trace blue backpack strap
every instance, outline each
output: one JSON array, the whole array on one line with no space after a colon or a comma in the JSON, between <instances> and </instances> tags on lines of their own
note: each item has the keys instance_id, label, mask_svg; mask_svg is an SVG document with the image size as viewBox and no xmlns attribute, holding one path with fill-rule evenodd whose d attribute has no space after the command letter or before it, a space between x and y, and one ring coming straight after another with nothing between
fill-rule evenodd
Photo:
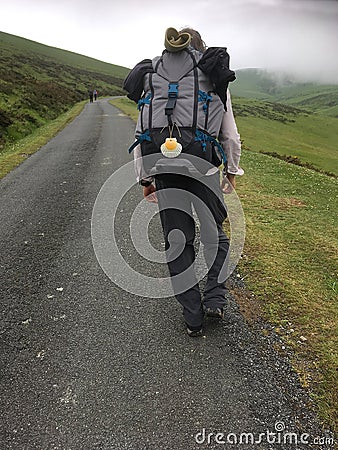
<instances>
[{"instance_id":1,"label":"blue backpack strap","mask_svg":"<svg viewBox=\"0 0 338 450\"><path fill-rule=\"evenodd\" d=\"M210 100L211 102L212 100L212 96L207 93L203 91L199 90L198 93L198 102L200 102L204 103L203 106L203 110L206 115L207 113Z\"/></svg>"},{"instance_id":2,"label":"blue backpack strap","mask_svg":"<svg viewBox=\"0 0 338 450\"><path fill-rule=\"evenodd\" d=\"M199 130L196 130L195 141L200 142L201 142L203 152L204 151L206 151L206 146L208 141L214 144L218 149L222 157L223 163L225 166L227 163L227 159L223 148L219 141L215 138Z\"/></svg>"},{"instance_id":3,"label":"blue backpack strap","mask_svg":"<svg viewBox=\"0 0 338 450\"><path fill-rule=\"evenodd\" d=\"M149 93L146 98L141 98L138 102L138 110L140 111L142 106L146 104L150 104L151 97L152 97L151 93Z\"/></svg>"},{"instance_id":4,"label":"blue backpack strap","mask_svg":"<svg viewBox=\"0 0 338 450\"><path fill-rule=\"evenodd\" d=\"M145 132L140 135L136 141L132 144L128 150L129 154L135 149L135 147L145 141L147 141L151 142L151 138L149 130L146 130Z\"/></svg>"}]
</instances>

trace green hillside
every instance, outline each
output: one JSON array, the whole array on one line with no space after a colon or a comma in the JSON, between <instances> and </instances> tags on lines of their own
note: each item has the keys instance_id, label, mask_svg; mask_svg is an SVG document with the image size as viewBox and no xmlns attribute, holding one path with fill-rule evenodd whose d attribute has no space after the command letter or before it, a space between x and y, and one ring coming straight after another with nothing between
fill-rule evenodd
<instances>
[{"instance_id":1,"label":"green hillside","mask_svg":"<svg viewBox=\"0 0 338 450\"><path fill-rule=\"evenodd\" d=\"M234 95L242 97L258 99L288 104L330 116L338 117L338 85L325 85L307 82L300 82L290 75L284 74L279 74L259 69L244 69L236 71L236 81L231 84L231 91Z\"/></svg>"},{"instance_id":2,"label":"green hillside","mask_svg":"<svg viewBox=\"0 0 338 450\"><path fill-rule=\"evenodd\" d=\"M123 92L122 87L123 80L128 72L127 68L106 63L74 53L48 46L5 33L0 32L0 150L5 148L6 143L15 142L66 111L76 103L87 98L89 89L97 89L101 96L119 95Z\"/></svg>"},{"instance_id":3,"label":"green hillside","mask_svg":"<svg viewBox=\"0 0 338 450\"><path fill-rule=\"evenodd\" d=\"M245 148L255 151L272 154L277 154L290 162L311 167L319 171L328 172L338 176L338 118L308 112L290 105L251 99L234 97L233 102L233 107L241 137Z\"/></svg>"}]
</instances>

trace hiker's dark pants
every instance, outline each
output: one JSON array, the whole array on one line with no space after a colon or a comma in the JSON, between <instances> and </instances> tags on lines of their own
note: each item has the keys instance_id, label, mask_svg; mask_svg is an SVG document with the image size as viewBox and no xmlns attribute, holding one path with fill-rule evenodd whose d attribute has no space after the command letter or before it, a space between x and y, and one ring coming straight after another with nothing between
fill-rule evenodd
<instances>
[{"instance_id":1,"label":"hiker's dark pants","mask_svg":"<svg viewBox=\"0 0 338 450\"><path fill-rule=\"evenodd\" d=\"M203 313L200 290L194 270L195 252L194 244L195 236L195 223L192 212L192 204L198 217L200 226L200 239L204 246L203 251L208 270L203 300L205 307L223 307L226 302L225 296L226 290L225 283L217 280L225 261L229 246L229 240L222 228L222 223L226 216L226 210L222 201L213 192L220 192L219 179L219 173L208 177L208 185L212 187L212 190L196 179L181 175L171 174L157 175L155 180L161 220L165 241L166 254L174 292L177 299L183 307L183 315L188 326L198 327L202 324Z\"/></svg>"}]
</instances>

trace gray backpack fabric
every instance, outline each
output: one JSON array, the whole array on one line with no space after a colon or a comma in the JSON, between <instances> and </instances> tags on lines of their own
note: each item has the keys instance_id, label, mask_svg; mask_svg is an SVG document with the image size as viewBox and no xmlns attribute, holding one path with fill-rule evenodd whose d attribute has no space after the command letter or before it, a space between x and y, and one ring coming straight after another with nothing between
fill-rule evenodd
<instances>
[{"instance_id":1,"label":"gray backpack fabric","mask_svg":"<svg viewBox=\"0 0 338 450\"><path fill-rule=\"evenodd\" d=\"M164 51L162 56L152 59L152 71L146 73L143 77L143 97L138 101L139 113L135 134L136 140L130 151L138 144L141 144L142 156L154 155L155 159L147 158L148 164L145 170L151 173L152 166L156 163L156 157L163 157L159 149L167 137L175 137L182 146L182 152L178 159L188 154L197 156L217 167L225 160L224 152L217 139L220 131L224 110L224 105L221 99L214 91L213 84L205 73L198 67L198 63L203 55L190 47L175 53Z\"/></svg>"}]
</instances>

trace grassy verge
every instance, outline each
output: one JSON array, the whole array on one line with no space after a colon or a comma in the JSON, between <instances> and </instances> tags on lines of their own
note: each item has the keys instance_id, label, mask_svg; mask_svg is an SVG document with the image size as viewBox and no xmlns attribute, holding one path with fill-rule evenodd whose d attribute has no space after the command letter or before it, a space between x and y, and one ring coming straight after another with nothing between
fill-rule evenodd
<instances>
[{"instance_id":1,"label":"grassy verge","mask_svg":"<svg viewBox=\"0 0 338 450\"><path fill-rule=\"evenodd\" d=\"M0 178L2 178L14 168L24 161L27 158L38 150L60 131L82 111L86 102L80 102L68 111L60 116L56 119L37 129L30 135L12 144L7 144L0 154Z\"/></svg>"},{"instance_id":2,"label":"grassy verge","mask_svg":"<svg viewBox=\"0 0 338 450\"><path fill-rule=\"evenodd\" d=\"M337 403L337 320L338 314L337 295L338 291L337 276L337 221L334 214L337 209L337 180L254 152L243 151L242 163L247 175L240 180L237 191L242 202L246 219L247 229L244 257L240 264L240 271L245 277L246 286L260 305L265 318L275 325L277 332L281 334L285 342L293 351L293 364L299 375L303 385L308 387L317 404L323 421L335 429L335 410Z\"/></svg>"},{"instance_id":3,"label":"grassy verge","mask_svg":"<svg viewBox=\"0 0 338 450\"><path fill-rule=\"evenodd\" d=\"M138 116L138 111L135 103L127 98L128 97L122 97L111 100L110 103L120 109L126 114L134 120L136 121Z\"/></svg>"},{"instance_id":4,"label":"grassy verge","mask_svg":"<svg viewBox=\"0 0 338 450\"><path fill-rule=\"evenodd\" d=\"M308 388L318 407L319 414L326 426L336 429L337 381L337 319L338 315L337 296L337 223L335 216L337 209L337 179L262 154L258 151L243 150L241 163L246 173L238 182L237 190L245 212L247 231L244 256L239 266L240 273L244 276L252 307L262 314L264 319L275 325L275 330L282 336L286 346L291 352L293 365L303 385ZM261 147L255 140L259 128L255 128L255 135L251 136L253 122L242 120L239 124L239 130L244 140L250 142L250 148ZM266 150L273 150L281 142L294 141L291 128L286 127L287 136L272 132L266 143ZM124 98L111 102L135 119L137 115L136 105ZM298 129L298 139L305 148L310 137ZM332 155L330 146L326 152Z\"/></svg>"}]
</instances>

